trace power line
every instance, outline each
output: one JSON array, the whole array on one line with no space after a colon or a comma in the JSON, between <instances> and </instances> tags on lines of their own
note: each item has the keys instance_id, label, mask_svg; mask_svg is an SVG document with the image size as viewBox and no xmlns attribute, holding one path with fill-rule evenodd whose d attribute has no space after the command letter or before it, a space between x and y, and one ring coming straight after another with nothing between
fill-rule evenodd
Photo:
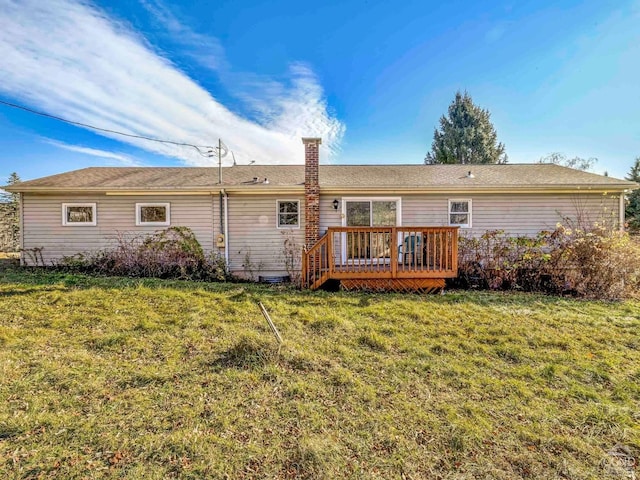
<instances>
[{"instance_id":1,"label":"power line","mask_svg":"<svg viewBox=\"0 0 640 480\"><path fill-rule=\"evenodd\" d=\"M160 143L191 147L197 150L199 154L205 157L211 157L215 148L212 146L199 146L187 143L160 139L146 136L131 134L109 129L98 127L80 122L70 120L43 112L39 111L23 106L0 100L0 104L13 108L19 109L30 113L49 118L70 124L95 130L133 138L137 138ZM203 153L200 149L208 149Z\"/></svg>"}]
</instances>

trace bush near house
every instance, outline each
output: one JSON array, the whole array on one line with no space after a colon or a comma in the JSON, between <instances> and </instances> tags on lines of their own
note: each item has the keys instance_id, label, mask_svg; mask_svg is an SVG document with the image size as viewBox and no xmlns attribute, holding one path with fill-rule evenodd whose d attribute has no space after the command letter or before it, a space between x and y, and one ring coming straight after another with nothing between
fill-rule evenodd
<instances>
[{"instance_id":1,"label":"bush near house","mask_svg":"<svg viewBox=\"0 0 640 480\"><path fill-rule=\"evenodd\" d=\"M94 253L73 255L62 259L55 267L68 271L116 276L170 278L196 280L225 280L228 276L224 260L216 255L206 255L192 230L186 227L171 227L149 236L129 236L125 234L118 235L116 248L100 250Z\"/></svg>"},{"instance_id":2,"label":"bush near house","mask_svg":"<svg viewBox=\"0 0 640 480\"><path fill-rule=\"evenodd\" d=\"M494 290L514 290L533 291L557 294L569 294L582 297L608 299L637 296L640 290L640 243L626 233L595 225L588 229L559 225L554 231L541 232L535 237L508 237L502 230L488 231L479 238L461 237L459 243L459 275L457 285L465 287L486 288Z\"/></svg>"},{"instance_id":3,"label":"bush near house","mask_svg":"<svg viewBox=\"0 0 640 480\"><path fill-rule=\"evenodd\" d=\"M501 230L488 231L480 237L460 237L459 242L459 276L450 283L454 287L499 290L516 290L578 296L588 298L611 299L638 296L640 289L640 240L625 233L596 225L589 229L559 225L554 231L542 231L535 237L509 237ZM185 227L171 227L146 237L120 235L116 248L102 250L95 253L65 257L56 267L66 271L105 275L223 281L231 279L223 258L216 255L207 256L191 230ZM285 240L283 254L283 263L295 284L299 277L298 246ZM248 253L245 264L250 264Z\"/></svg>"}]
</instances>

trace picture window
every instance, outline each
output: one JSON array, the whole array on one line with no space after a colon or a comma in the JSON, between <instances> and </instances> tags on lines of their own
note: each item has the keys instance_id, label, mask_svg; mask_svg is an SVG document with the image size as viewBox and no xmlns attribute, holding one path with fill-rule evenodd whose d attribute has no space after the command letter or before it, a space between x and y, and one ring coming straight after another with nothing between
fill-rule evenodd
<instances>
[{"instance_id":1,"label":"picture window","mask_svg":"<svg viewBox=\"0 0 640 480\"><path fill-rule=\"evenodd\" d=\"M141 226L170 226L170 203L138 203L136 206L136 225Z\"/></svg>"},{"instance_id":2,"label":"picture window","mask_svg":"<svg viewBox=\"0 0 640 480\"><path fill-rule=\"evenodd\" d=\"M96 211L96 203L64 203L62 206L62 222L63 226L94 226L97 224Z\"/></svg>"}]
</instances>

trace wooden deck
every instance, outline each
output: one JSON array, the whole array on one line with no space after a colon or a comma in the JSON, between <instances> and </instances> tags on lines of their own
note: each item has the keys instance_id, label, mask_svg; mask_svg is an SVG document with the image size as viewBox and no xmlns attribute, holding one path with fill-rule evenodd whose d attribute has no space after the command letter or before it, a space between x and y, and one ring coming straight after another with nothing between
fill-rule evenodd
<instances>
[{"instance_id":1,"label":"wooden deck","mask_svg":"<svg viewBox=\"0 0 640 480\"><path fill-rule=\"evenodd\" d=\"M330 280L340 281L344 289L355 289L359 287L370 290L415 291L431 291L444 287L444 279L457 276L458 251L457 247L458 227L330 227L325 235L311 248L303 253L302 270L303 288L319 289Z\"/></svg>"}]
</instances>

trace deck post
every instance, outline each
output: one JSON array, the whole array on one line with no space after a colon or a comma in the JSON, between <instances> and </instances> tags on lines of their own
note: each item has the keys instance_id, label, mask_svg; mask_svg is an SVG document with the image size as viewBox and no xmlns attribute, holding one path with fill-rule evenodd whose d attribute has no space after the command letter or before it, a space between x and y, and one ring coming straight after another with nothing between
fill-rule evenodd
<instances>
[{"instance_id":1,"label":"deck post","mask_svg":"<svg viewBox=\"0 0 640 480\"><path fill-rule=\"evenodd\" d=\"M452 270L455 272L459 271L458 270L458 230L456 229L451 233L452 239L451 238L452 250L451 248L452 254Z\"/></svg>"},{"instance_id":2,"label":"deck post","mask_svg":"<svg viewBox=\"0 0 640 480\"><path fill-rule=\"evenodd\" d=\"M327 235L329 236L327 244L328 270L329 268L329 277L330 279L334 272L335 257L334 259L334 245L333 247L334 240L334 236L332 232L328 230Z\"/></svg>"},{"instance_id":3,"label":"deck post","mask_svg":"<svg viewBox=\"0 0 640 480\"><path fill-rule=\"evenodd\" d=\"M390 259L391 273L391 278L397 278L398 260L398 241L397 228L392 226L391 233L391 249L390 253L391 257Z\"/></svg>"}]
</instances>

